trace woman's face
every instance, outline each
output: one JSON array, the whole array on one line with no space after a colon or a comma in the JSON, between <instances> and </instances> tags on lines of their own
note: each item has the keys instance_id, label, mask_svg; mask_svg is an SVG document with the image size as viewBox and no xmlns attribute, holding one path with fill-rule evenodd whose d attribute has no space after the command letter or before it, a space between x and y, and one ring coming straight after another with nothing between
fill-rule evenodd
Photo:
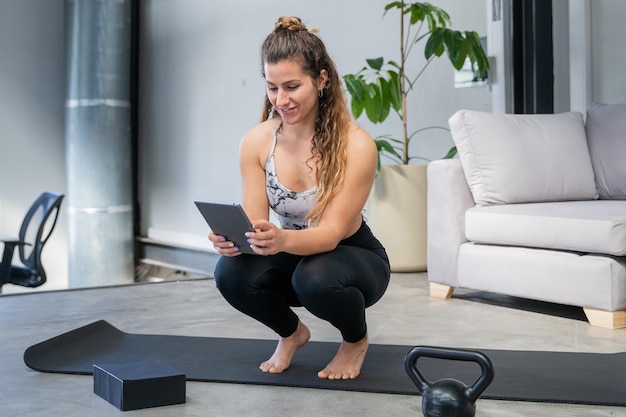
<instances>
[{"instance_id":1,"label":"woman's face","mask_svg":"<svg viewBox=\"0 0 626 417\"><path fill-rule=\"evenodd\" d=\"M314 123L318 113L318 92L325 85L327 77L326 71L322 71L317 81L312 79L308 74L304 72L300 63L296 60L284 60L274 64L264 63L267 95L271 103L280 115L285 124L308 123Z\"/></svg>"}]
</instances>

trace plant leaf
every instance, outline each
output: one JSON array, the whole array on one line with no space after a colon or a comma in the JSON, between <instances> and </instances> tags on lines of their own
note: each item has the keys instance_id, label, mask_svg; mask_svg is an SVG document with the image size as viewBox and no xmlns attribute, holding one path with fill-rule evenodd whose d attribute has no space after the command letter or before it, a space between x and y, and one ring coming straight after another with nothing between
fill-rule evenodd
<instances>
[{"instance_id":1,"label":"plant leaf","mask_svg":"<svg viewBox=\"0 0 626 417\"><path fill-rule=\"evenodd\" d=\"M400 78L398 73L394 71L388 71L389 79L388 87L389 91L389 95L390 103L394 110L397 111L401 110L402 104Z\"/></svg>"},{"instance_id":2,"label":"plant leaf","mask_svg":"<svg viewBox=\"0 0 626 417\"><path fill-rule=\"evenodd\" d=\"M347 90L352 98L352 101L362 102L365 94L366 89L364 87L362 79L351 74L344 76L344 80Z\"/></svg>"},{"instance_id":3,"label":"plant leaf","mask_svg":"<svg viewBox=\"0 0 626 417\"><path fill-rule=\"evenodd\" d=\"M395 1L390 3L385 6L383 16L391 9L393 8L397 8L402 10L405 5L406 4L402 1Z\"/></svg>"},{"instance_id":4,"label":"plant leaf","mask_svg":"<svg viewBox=\"0 0 626 417\"><path fill-rule=\"evenodd\" d=\"M429 13L428 9L428 5L424 3L412 3L407 9L404 13L410 13L410 21L411 25L415 25L418 22L422 21L427 17Z\"/></svg>"},{"instance_id":5,"label":"plant leaf","mask_svg":"<svg viewBox=\"0 0 626 417\"><path fill-rule=\"evenodd\" d=\"M430 32L437 28L444 28L450 25L450 18L447 12L440 8L429 3L413 3L405 9L405 13L411 13L410 20L411 25L415 25L416 23L426 21Z\"/></svg>"},{"instance_id":6,"label":"plant leaf","mask_svg":"<svg viewBox=\"0 0 626 417\"><path fill-rule=\"evenodd\" d=\"M387 140L383 139L375 139L376 145L379 152L384 152L388 154L392 155L397 158L400 159L402 158L400 154Z\"/></svg>"},{"instance_id":7,"label":"plant leaf","mask_svg":"<svg viewBox=\"0 0 626 417\"><path fill-rule=\"evenodd\" d=\"M479 34L474 31L467 31L465 32L468 42L469 50L468 54L471 60L473 69L477 78L484 78L489 68L489 61L482 46Z\"/></svg>"},{"instance_id":8,"label":"plant leaf","mask_svg":"<svg viewBox=\"0 0 626 417\"><path fill-rule=\"evenodd\" d=\"M464 38L462 33L458 31L454 31L449 29L445 29L444 34L444 45L448 54L449 59L454 68L458 71L463 67L470 49L469 45L470 41Z\"/></svg>"},{"instance_id":9,"label":"plant leaf","mask_svg":"<svg viewBox=\"0 0 626 417\"><path fill-rule=\"evenodd\" d=\"M386 100L381 85L387 80L380 79L378 84L370 84L372 95L365 100L365 111L368 118L371 122L376 124L381 123L386 119L389 114L390 103L388 97Z\"/></svg>"},{"instance_id":10,"label":"plant leaf","mask_svg":"<svg viewBox=\"0 0 626 417\"><path fill-rule=\"evenodd\" d=\"M444 29L438 28L432 31L427 41L425 46L424 53L426 59L430 59L433 55L439 57L443 54L444 50Z\"/></svg>"},{"instance_id":11,"label":"plant leaf","mask_svg":"<svg viewBox=\"0 0 626 417\"><path fill-rule=\"evenodd\" d=\"M447 153L443 158L444 159L451 159L453 158L458 154L456 146L453 146Z\"/></svg>"},{"instance_id":12,"label":"plant leaf","mask_svg":"<svg viewBox=\"0 0 626 417\"><path fill-rule=\"evenodd\" d=\"M391 59L388 63L388 65L392 66L399 70L401 69L399 68L401 68L399 64L392 60Z\"/></svg>"},{"instance_id":13,"label":"plant leaf","mask_svg":"<svg viewBox=\"0 0 626 417\"><path fill-rule=\"evenodd\" d=\"M377 71L380 71L384 63L384 61L383 57L378 57L380 58L372 59L367 59L366 61L369 66L373 69Z\"/></svg>"},{"instance_id":14,"label":"plant leaf","mask_svg":"<svg viewBox=\"0 0 626 417\"><path fill-rule=\"evenodd\" d=\"M361 115L364 109L364 102L362 101L358 101L353 98L352 97L351 104L351 111L355 119L358 119Z\"/></svg>"}]
</instances>

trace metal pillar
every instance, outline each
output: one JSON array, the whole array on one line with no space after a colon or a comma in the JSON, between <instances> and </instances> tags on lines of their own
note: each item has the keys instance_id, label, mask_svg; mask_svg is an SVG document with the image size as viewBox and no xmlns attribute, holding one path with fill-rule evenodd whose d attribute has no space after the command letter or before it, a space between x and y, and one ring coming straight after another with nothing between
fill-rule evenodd
<instances>
[{"instance_id":1,"label":"metal pillar","mask_svg":"<svg viewBox=\"0 0 626 417\"><path fill-rule=\"evenodd\" d=\"M66 149L69 240L69 287L88 287L131 283L134 279L133 226L133 178L131 89L132 0L66 0L67 53Z\"/></svg>"},{"instance_id":2,"label":"metal pillar","mask_svg":"<svg viewBox=\"0 0 626 417\"><path fill-rule=\"evenodd\" d=\"M513 0L513 43L514 113L535 114L548 114L554 112L554 74L553 53L552 0Z\"/></svg>"}]
</instances>

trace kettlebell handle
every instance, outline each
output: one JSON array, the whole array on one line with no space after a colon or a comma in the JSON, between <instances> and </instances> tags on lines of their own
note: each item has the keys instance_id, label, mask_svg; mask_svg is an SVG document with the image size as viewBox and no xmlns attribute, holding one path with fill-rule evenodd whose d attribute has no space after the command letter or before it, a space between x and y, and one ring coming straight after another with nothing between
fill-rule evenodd
<instances>
[{"instance_id":1,"label":"kettlebell handle","mask_svg":"<svg viewBox=\"0 0 626 417\"><path fill-rule=\"evenodd\" d=\"M483 353L478 351L465 349L458 349L430 346L416 346L409 351L405 357L405 370L418 389L421 394L432 384L422 373L417 366L417 360L421 357L428 357L464 361L472 361L478 363L482 370L481 374L472 386L466 390L468 398L471 402L475 402L488 386L494 378L494 374L493 365L490 359Z\"/></svg>"}]
</instances>

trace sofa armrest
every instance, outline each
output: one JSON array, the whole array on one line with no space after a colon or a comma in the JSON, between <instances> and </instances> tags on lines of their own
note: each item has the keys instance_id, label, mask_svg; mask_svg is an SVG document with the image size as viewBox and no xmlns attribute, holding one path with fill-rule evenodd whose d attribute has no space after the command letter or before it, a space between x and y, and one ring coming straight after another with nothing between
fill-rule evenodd
<instances>
[{"instance_id":1,"label":"sofa armrest","mask_svg":"<svg viewBox=\"0 0 626 417\"><path fill-rule=\"evenodd\" d=\"M465 212L475 204L459 159L443 159L430 162L427 169L427 234L428 238L427 251L428 279L432 282L456 287L458 283L457 265L460 246L467 241L465 234Z\"/></svg>"}]
</instances>

